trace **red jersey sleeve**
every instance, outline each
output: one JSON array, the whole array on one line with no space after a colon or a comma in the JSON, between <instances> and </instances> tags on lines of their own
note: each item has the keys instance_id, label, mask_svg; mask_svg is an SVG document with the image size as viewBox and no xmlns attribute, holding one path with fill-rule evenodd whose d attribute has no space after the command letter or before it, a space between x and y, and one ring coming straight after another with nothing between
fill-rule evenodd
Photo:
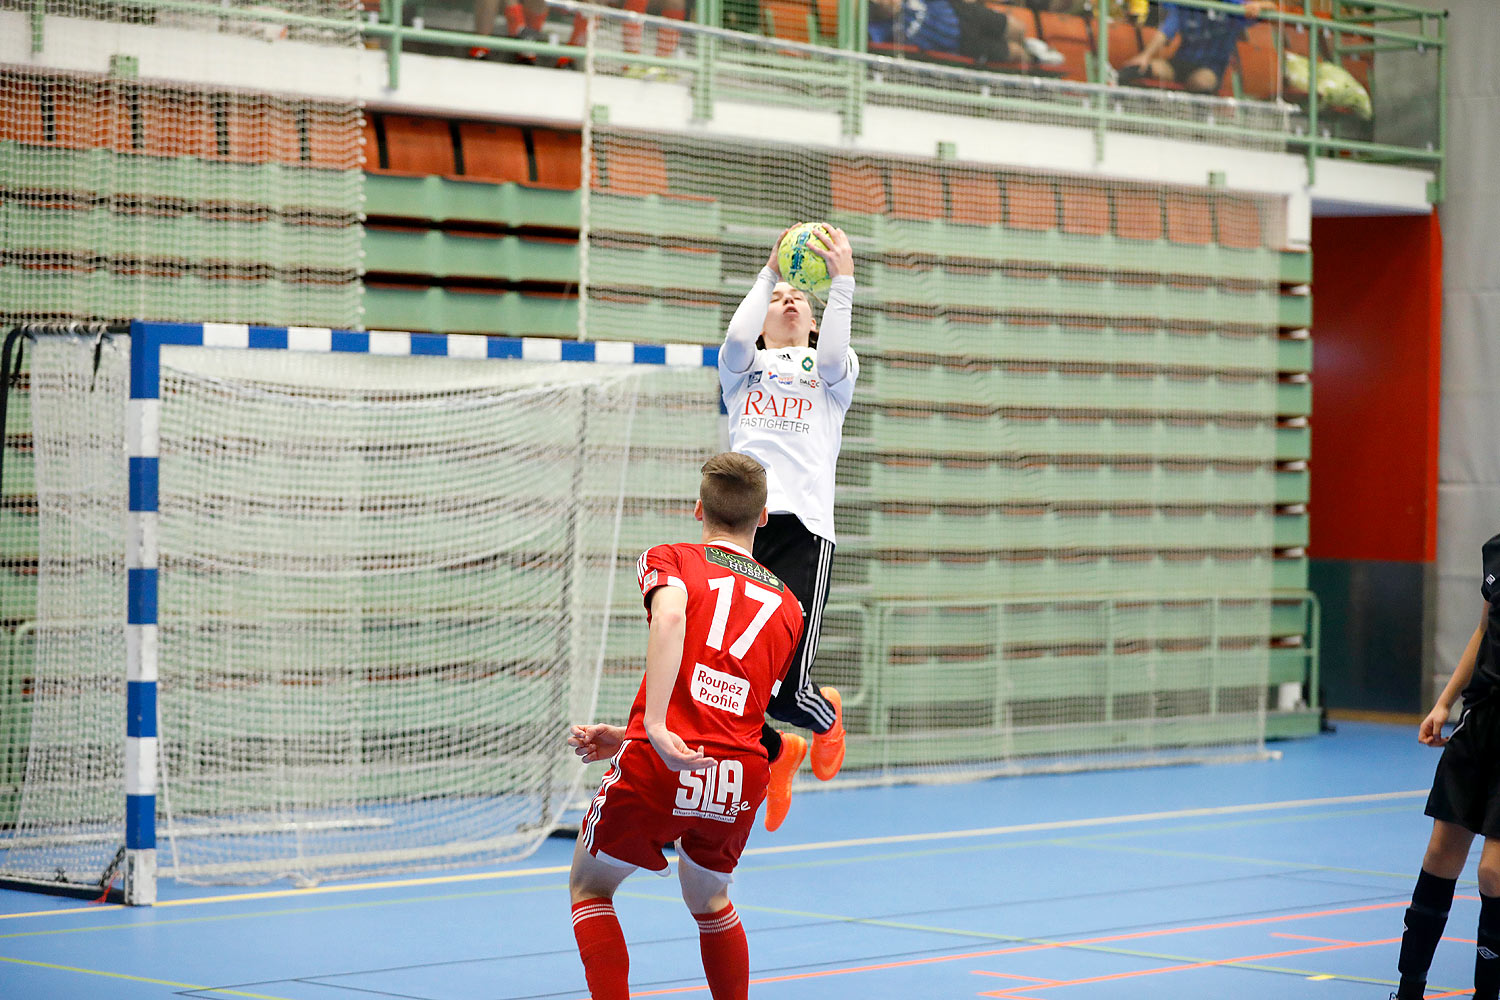
<instances>
[{"instance_id":1,"label":"red jersey sleeve","mask_svg":"<svg viewBox=\"0 0 1500 1000\"><path fill-rule=\"evenodd\" d=\"M663 586L674 586L686 591L687 587L683 579L683 575L679 567L678 554L671 545L658 545L642 553L637 562L637 578L644 603L649 612L651 594L657 588Z\"/></svg>"}]
</instances>

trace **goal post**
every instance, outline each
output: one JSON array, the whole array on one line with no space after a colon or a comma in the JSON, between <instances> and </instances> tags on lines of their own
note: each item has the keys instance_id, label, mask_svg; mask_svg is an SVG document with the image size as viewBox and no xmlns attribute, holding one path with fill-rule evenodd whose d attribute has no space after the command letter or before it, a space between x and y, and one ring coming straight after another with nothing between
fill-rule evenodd
<instances>
[{"instance_id":1,"label":"goal post","mask_svg":"<svg viewBox=\"0 0 1500 1000\"><path fill-rule=\"evenodd\" d=\"M557 825L585 775L563 743L567 725L592 713L605 660L620 657L609 626L632 596L617 584L642 537L682 504L673 475L715 450L713 348L215 324L133 324L123 332L30 329L40 535L37 664L27 771L13 828L0 831L0 877L99 892L121 871L126 903L153 903L158 870L185 882L303 880L494 861L526 854ZM695 395L685 401L670 379L691 377ZM126 713L123 746L108 738ZM656 494L638 480L656 474Z\"/></svg>"}]
</instances>

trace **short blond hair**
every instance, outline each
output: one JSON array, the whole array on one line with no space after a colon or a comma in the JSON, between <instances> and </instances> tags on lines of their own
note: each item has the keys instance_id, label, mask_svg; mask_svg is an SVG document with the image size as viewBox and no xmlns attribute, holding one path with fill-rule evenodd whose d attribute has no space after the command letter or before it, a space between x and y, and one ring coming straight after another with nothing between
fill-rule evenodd
<instances>
[{"instance_id":1,"label":"short blond hair","mask_svg":"<svg viewBox=\"0 0 1500 1000\"><path fill-rule=\"evenodd\" d=\"M703 464L699 495L703 508L705 521L740 534L756 526L767 499L766 472L759 462L749 456L734 452L723 452L713 456Z\"/></svg>"}]
</instances>

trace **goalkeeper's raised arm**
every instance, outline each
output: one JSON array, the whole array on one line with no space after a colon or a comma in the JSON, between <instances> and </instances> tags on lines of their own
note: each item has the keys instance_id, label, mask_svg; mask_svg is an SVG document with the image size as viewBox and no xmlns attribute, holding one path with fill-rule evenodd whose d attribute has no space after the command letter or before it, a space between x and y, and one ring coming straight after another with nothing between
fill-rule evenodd
<instances>
[{"instance_id":1,"label":"goalkeeper's raised arm","mask_svg":"<svg viewBox=\"0 0 1500 1000\"><path fill-rule=\"evenodd\" d=\"M767 708L769 717L813 731L812 761L815 774L826 781L838 772L845 752L839 692L814 685L811 676L829 584L835 537L833 516L835 471L842 440L842 426L858 375L858 359L850 344L855 286L853 250L845 232L823 223L817 240L806 244L824 260L832 281L820 322L806 294L781 279L776 245L731 320L719 358L719 374L728 417L730 449L756 458L767 470L769 523L756 534L755 557L790 588L805 610L806 628L785 683ZM773 764L767 811L767 828L776 829L785 813L792 779L807 749L804 738L767 729L762 736Z\"/></svg>"}]
</instances>

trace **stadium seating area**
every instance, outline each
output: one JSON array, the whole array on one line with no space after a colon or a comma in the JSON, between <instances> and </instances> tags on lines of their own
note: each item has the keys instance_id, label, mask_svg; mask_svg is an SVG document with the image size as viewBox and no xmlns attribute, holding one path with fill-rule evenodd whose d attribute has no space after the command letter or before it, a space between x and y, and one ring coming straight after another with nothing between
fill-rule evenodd
<instances>
[{"instance_id":1,"label":"stadium seating area","mask_svg":"<svg viewBox=\"0 0 1500 1000\"><path fill-rule=\"evenodd\" d=\"M350 140L357 136L358 118L346 108L293 108L270 97L192 93L167 87L129 85L108 78L0 73L0 103L16 113L0 117L0 229L5 235L6 262L0 263L0 314L172 319L201 313L206 303L232 300L234 313L262 323L319 322L344 327L357 317L357 233L354 229L359 164ZM19 265L22 258L45 258L70 280L50 282ZM92 294L79 297L76 273L84 273ZM296 306L283 310L275 304L293 300Z\"/></svg>"},{"instance_id":2,"label":"stadium seating area","mask_svg":"<svg viewBox=\"0 0 1500 1000\"><path fill-rule=\"evenodd\" d=\"M1087 576L1090 588L1121 593L1148 586L1169 593L1211 587L1222 574L1268 572L1284 598L1272 608L1273 683L1303 678L1310 341L1307 255L1279 253L1275 232L1251 200L1139 185L1103 185L930 163L825 157L801 175L823 181L831 219L857 236L860 248L862 392L848 421L841 473L840 552L825 653L834 679L853 691L881 692L852 703L850 723L871 734L1007 711L1045 711L1047 664L1112 661L1098 676L1100 710L1129 714L1129 663L1071 635L1089 615L1057 616L1055 607ZM368 122L367 325L371 328L570 336L577 324L579 135L538 126L495 125L372 113ZM784 210L727 193L675 140L620 134L598 140L590 175L589 329L593 339L714 343ZM908 621L872 623L868 610L919 597L958 605L976 592L1026 593L1028 603L972 609L990 638L866 650L880 635L908 632ZM1037 673L1031 694L954 695L953 671L972 658L976 686L993 666L997 642ZM1235 640L1234 611L1208 599L1195 603L1177 653L1195 665L1181 690L1198 689L1208 635ZM604 685L605 705L634 693L634 648L622 644ZM666 526L627 514L621 550L648 543ZM1246 345L1269 326L1284 331L1248 368ZM1112 605L1096 612L1118 622L1124 612ZM1005 627L1026 639L998 640Z\"/></svg>"},{"instance_id":3,"label":"stadium seating area","mask_svg":"<svg viewBox=\"0 0 1500 1000\"><path fill-rule=\"evenodd\" d=\"M1092 14L1054 11L1043 4L989 0L987 6L1026 25L1027 34L1060 53L1064 60L1054 67L1026 63L990 64L984 68L1002 72L1018 72L1081 82L1094 82L1108 77L1099 70L1118 69L1143 49L1156 30L1119 15L1109 20L1107 40L1108 68L1098 66L1098 25ZM1280 25L1268 20L1251 23L1242 34L1220 89L1220 96L1268 100L1282 98L1305 105L1307 94L1286 81L1282 69L1284 52L1307 57L1314 47L1310 33L1303 25ZM763 35L797 42L833 46L839 45L839 0L761 0L759 21ZM1336 35L1329 29L1316 44L1322 59L1342 66L1368 91L1374 57L1368 52L1342 52L1365 41L1354 35ZM975 67L974 59L955 53L923 51L914 45L869 41L866 49L873 54L915 59L958 67ZM1179 84L1145 81L1139 85L1168 90L1181 89Z\"/></svg>"},{"instance_id":4,"label":"stadium seating area","mask_svg":"<svg viewBox=\"0 0 1500 1000\"><path fill-rule=\"evenodd\" d=\"M1283 51L1307 56L1312 48L1308 31L1297 24L1284 28L1269 21L1253 22L1242 35L1220 89L1220 96L1270 100L1280 97L1305 103L1307 94L1286 85L1280 69ZM1101 80L1096 64L1099 51L1096 22L1091 16L1034 9L1028 6L990 1L990 8L1013 15L1031 27L1031 34L1062 54L1065 60L1057 69L1030 67L1026 71L1080 82ZM1107 45L1109 68L1117 69L1142 50L1156 29L1117 17L1109 22ZM923 53L910 46L871 45L871 53L923 58L949 65L973 65L973 61L953 53ZM1338 60L1364 87L1369 87L1372 58L1368 53L1345 56ZM1334 46L1331 34L1318 46L1326 60ZM1165 89L1181 89L1176 83L1146 82L1149 86ZM1355 45L1361 40L1349 35L1338 40L1343 46ZM779 21L768 21L768 33L791 38L774 29Z\"/></svg>"}]
</instances>

